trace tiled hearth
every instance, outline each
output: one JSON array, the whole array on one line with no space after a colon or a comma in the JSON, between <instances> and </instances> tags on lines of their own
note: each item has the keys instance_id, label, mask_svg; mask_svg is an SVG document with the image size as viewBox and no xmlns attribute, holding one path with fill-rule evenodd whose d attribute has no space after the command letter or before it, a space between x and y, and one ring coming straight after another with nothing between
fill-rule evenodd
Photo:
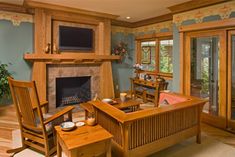
<instances>
[{"instance_id":1,"label":"tiled hearth","mask_svg":"<svg viewBox=\"0 0 235 157\"><path fill-rule=\"evenodd\" d=\"M75 64L71 65L61 64L52 64L48 65L47 66L47 96L49 103L49 107L51 110L55 110L56 108L56 78L67 77L76 77L87 76L91 76L91 98L93 98L97 92L98 95L100 95L100 67L99 65L91 64Z\"/></svg>"}]
</instances>

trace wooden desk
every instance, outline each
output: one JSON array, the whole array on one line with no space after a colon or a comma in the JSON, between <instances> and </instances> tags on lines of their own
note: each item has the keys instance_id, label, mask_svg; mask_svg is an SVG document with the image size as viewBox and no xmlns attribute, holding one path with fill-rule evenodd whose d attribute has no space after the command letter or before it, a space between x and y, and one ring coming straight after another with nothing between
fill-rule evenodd
<instances>
[{"instance_id":1,"label":"wooden desk","mask_svg":"<svg viewBox=\"0 0 235 157\"><path fill-rule=\"evenodd\" d=\"M168 82L164 81L158 82L160 81L150 81L134 78L130 78L131 82L131 95L132 97L134 94L134 98L138 97L143 99L144 102L146 102L150 101L156 104L155 105L157 108L159 104L159 91L164 90L166 90L168 85Z\"/></svg>"},{"instance_id":2,"label":"wooden desk","mask_svg":"<svg viewBox=\"0 0 235 157\"><path fill-rule=\"evenodd\" d=\"M113 136L99 125L95 125L97 126L84 126L76 128L75 130L66 132L61 130L60 126L56 126L55 129L57 133L57 157L61 157L61 151L63 150L65 154L69 157L85 157L98 156L104 153L106 153L106 157L111 157L111 140Z\"/></svg>"}]
</instances>

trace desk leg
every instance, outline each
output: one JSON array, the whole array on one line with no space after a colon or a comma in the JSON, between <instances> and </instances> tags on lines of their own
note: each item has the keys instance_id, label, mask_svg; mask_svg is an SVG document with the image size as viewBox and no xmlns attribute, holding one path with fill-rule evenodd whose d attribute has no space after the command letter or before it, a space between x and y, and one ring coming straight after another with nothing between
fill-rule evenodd
<instances>
[{"instance_id":1,"label":"desk leg","mask_svg":"<svg viewBox=\"0 0 235 157\"><path fill-rule=\"evenodd\" d=\"M112 156L111 153L111 140L108 140L106 143L106 157L111 157Z\"/></svg>"},{"instance_id":2,"label":"desk leg","mask_svg":"<svg viewBox=\"0 0 235 157\"><path fill-rule=\"evenodd\" d=\"M62 152L61 147L59 142L59 138L57 134L57 157L61 157L61 152L62 154L61 150Z\"/></svg>"}]
</instances>

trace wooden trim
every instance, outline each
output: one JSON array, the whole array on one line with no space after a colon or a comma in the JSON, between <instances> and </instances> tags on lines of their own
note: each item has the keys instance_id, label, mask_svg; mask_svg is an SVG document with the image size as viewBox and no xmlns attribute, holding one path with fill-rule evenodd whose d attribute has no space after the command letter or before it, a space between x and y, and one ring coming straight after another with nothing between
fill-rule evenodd
<instances>
[{"instance_id":1,"label":"wooden trim","mask_svg":"<svg viewBox=\"0 0 235 157\"><path fill-rule=\"evenodd\" d=\"M130 22L118 20L112 20L112 23L111 24L115 26L119 26L131 28L135 28L139 27L153 24L167 21L172 20L173 20L173 14L169 13L170 14L166 14L151 18L142 20L135 22Z\"/></svg>"},{"instance_id":2,"label":"wooden trim","mask_svg":"<svg viewBox=\"0 0 235 157\"><path fill-rule=\"evenodd\" d=\"M105 55L83 54L76 53L64 54L37 54L31 53L33 54L24 54L24 59L27 60L34 62L36 61L45 62L51 62L56 61L60 62L60 63L64 61L77 62L82 62L88 60L100 60L98 61L107 60L116 60L120 59L120 56L109 55Z\"/></svg>"},{"instance_id":3,"label":"wooden trim","mask_svg":"<svg viewBox=\"0 0 235 157\"><path fill-rule=\"evenodd\" d=\"M232 68L232 36L235 35L235 30L230 30L232 31L228 31L228 58L227 56L228 60L228 77L227 81L228 79L227 86L228 84L227 95L228 93L227 100L227 113L228 127L230 127L234 129L235 129L235 125L234 120L231 119L231 115L232 111L231 112L232 102L231 103L232 97L232 70L233 66Z\"/></svg>"},{"instance_id":4,"label":"wooden trim","mask_svg":"<svg viewBox=\"0 0 235 157\"><path fill-rule=\"evenodd\" d=\"M117 26L124 27L133 28L133 26L131 22L124 21L118 20L112 20L111 23L112 26Z\"/></svg>"},{"instance_id":5,"label":"wooden trim","mask_svg":"<svg viewBox=\"0 0 235 157\"><path fill-rule=\"evenodd\" d=\"M179 27L179 31L182 32L196 31L203 30L209 30L228 27L233 27L235 22L235 18L229 18L231 19L226 19L219 21L214 21L210 22L200 23L184 26Z\"/></svg>"},{"instance_id":6,"label":"wooden trim","mask_svg":"<svg viewBox=\"0 0 235 157\"><path fill-rule=\"evenodd\" d=\"M225 129L226 129L226 118L216 116L212 115L202 112L202 122L209 124L218 128Z\"/></svg>"},{"instance_id":7,"label":"wooden trim","mask_svg":"<svg viewBox=\"0 0 235 157\"><path fill-rule=\"evenodd\" d=\"M219 36L220 40L219 42L220 44L220 50L218 56L220 58L219 79L220 79L219 84L220 89L219 92L219 116L226 117L226 103L227 101L225 96L223 95L227 93L226 81L227 83L227 67L226 62L227 58L226 43L226 30L210 30L208 31L204 31L190 32L186 33L186 38L184 50L185 50L184 53L185 58L184 61L185 62L184 65L191 65L191 51L191 38L196 37L202 37L215 36ZM190 86L191 82L191 67L189 66L185 66L184 69L184 90L186 95L190 95L191 94L191 90Z\"/></svg>"},{"instance_id":8,"label":"wooden trim","mask_svg":"<svg viewBox=\"0 0 235 157\"><path fill-rule=\"evenodd\" d=\"M184 3L178 4L167 8L171 11L171 12L175 14L176 13L184 12L187 11L200 8L205 7L212 5L215 5L216 4L231 1L229 0L212 0L214 1L210 0L192 0Z\"/></svg>"},{"instance_id":9,"label":"wooden trim","mask_svg":"<svg viewBox=\"0 0 235 157\"><path fill-rule=\"evenodd\" d=\"M173 36L173 32L159 32L161 33L147 34L139 36L136 37L135 40L139 40L152 39L154 40L154 38L164 38L164 37L168 38Z\"/></svg>"},{"instance_id":10,"label":"wooden trim","mask_svg":"<svg viewBox=\"0 0 235 157\"><path fill-rule=\"evenodd\" d=\"M141 42L148 41L154 41L156 42L155 49L155 54L156 68L154 72L147 71L143 71L143 72L150 73L154 73L154 75L158 75L162 76L168 80L171 80L173 78L173 74L169 73L164 73L159 71L160 63L159 58L160 44L159 44L161 40L167 40L167 39L171 40L172 39L173 41L173 33L171 32L159 32L161 33L149 34L138 36L135 38L136 42L136 49L137 63L141 64Z\"/></svg>"},{"instance_id":11,"label":"wooden trim","mask_svg":"<svg viewBox=\"0 0 235 157\"><path fill-rule=\"evenodd\" d=\"M24 2L24 6L31 8L43 8L51 10L53 9L54 10L69 12L73 13L82 14L86 15L99 17L111 19L115 19L119 16L115 15L104 13L97 12L93 11L89 11L87 10L74 8L62 6L58 5L50 4L39 2L37 2L29 0L25 0Z\"/></svg>"},{"instance_id":12,"label":"wooden trim","mask_svg":"<svg viewBox=\"0 0 235 157\"><path fill-rule=\"evenodd\" d=\"M186 94L184 92L184 58L185 60L184 53L184 45L185 41L184 37L184 33L180 33L180 91L178 91L182 94Z\"/></svg>"},{"instance_id":13,"label":"wooden trim","mask_svg":"<svg viewBox=\"0 0 235 157\"><path fill-rule=\"evenodd\" d=\"M227 54L228 56L227 47L227 34L226 30L224 30L219 33L219 31L218 31L220 38L219 44L220 44L219 48L219 52L218 57L220 61L219 62L219 116L223 117L227 117L227 97L224 95L227 95L227 75L228 77L227 70Z\"/></svg>"},{"instance_id":14,"label":"wooden trim","mask_svg":"<svg viewBox=\"0 0 235 157\"><path fill-rule=\"evenodd\" d=\"M0 10L13 12L22 13L33 14L33 11L24 7L20 5L11 4L7 3L0 2Z\"/></svg>"},{"instance_id":15,"label":"wooden trim","mask_svg":"<svg viewBox=\"0 0 235 157\"><path fill-rule=\"evenodd\" d=\"M160 42L159 38L156 38L155 41L155 65L156 69L155 67L156 72L159 72L160 62L159 58L160 54L159 56L160 50L160 43L158 42Z\"/></svg>"},{"instance_id":16,"label":"wooden trim","mask_svg":"<svg viewBox=\"0 0 235 157\"><path fill-rule=\"evenodd\" d=\"M131 27L134 28L148 25L162 22L168 21L173 19L173 14L169 13L170 14L167 14L151 18L135 22L131 23Z\"/></svg>"}]
</instances>

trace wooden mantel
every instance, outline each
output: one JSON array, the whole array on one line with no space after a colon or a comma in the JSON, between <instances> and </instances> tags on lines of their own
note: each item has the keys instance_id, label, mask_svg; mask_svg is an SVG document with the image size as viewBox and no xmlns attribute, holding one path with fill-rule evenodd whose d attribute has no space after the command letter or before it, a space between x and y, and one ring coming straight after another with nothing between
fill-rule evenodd
<instances>
[{"instance_id":1,"label":"wooden mantel","mask_svg":"<svg viewBox=\"0 0 235 157\"><path fill-rule=\"evenodd\" d=\"M41 54L31 53L27 53L25 54L24 55L24 59L33 62L44 62L48 64L52 64L59 63L61 64L66 63L78 64L79 63L88 63L86 62L93 63L107 61L117 60L120 59L120 56L110 55L104 55L86 54L81 54L77 53L69 54Z\"/></svg>"}]
</instances>

